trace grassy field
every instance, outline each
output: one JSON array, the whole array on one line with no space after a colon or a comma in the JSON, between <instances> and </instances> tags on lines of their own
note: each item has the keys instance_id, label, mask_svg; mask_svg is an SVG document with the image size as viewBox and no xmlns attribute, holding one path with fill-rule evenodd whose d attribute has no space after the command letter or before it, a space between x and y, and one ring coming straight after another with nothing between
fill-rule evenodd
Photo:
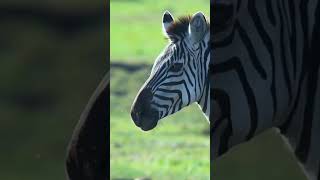
<instances>
[{"instance_id":1,"label":"grassy field","mask_svg":"<svg viewBox=\"0 0 320 180\"><path fill-rule=\"evenodd\" d=\"M128 72L114 68L111 72L111 101L113 105L111 109L111 178L126 178L149 177L153 179L209 179L209 169L210 165L209 156L209 146L210 148L209 136L203 132L208 128L208 124L197 106L189 107L178 113L161 121L155 129L149 132L144 132L135 126L131 119L129 114L130 106L137 91L145 78L146 74L144 70L132 74L128 78ZM123 85L125 81L126 86Z\"/></svg>"},{"instance_id":2,"label":"grassy field","mask_svg":"<svg viewBox=\"0 0 320 180\"><path fill-rule=\"evenodd\" d=\"M148 67L137 71L129 71L124 69L111 67L111 118L110 122L111 126L111 163L111 179L124 178L131 179L141 177L146 177L157 180L165 179L168 180L178 179L185 180L192 179L206 180L210 178L209 172L210 164L209 152L210 146L209 135L203 132L208 130L208 124L198 107L194 105L183 110L174 115L162 120L155 129L149 132L144 132L135 126L130 117L130 107L137 92L150 73L152 63L164 47L167 42L162 33L162 15L165 10L169 10L176 17L201 11L209 15L209 1L203 0L196 3L190 0L168 1L149 1L145 0L137 1L121 1L111 1L111 27L110 31L111 51L111 63L122 63L127 66L143 63Z\"/></svg>"},{"instance_id":3,"label":"grassy field","mask_svg":"<svg viewBox=\"0 0 320 180\"><path fill-rule=\"evenodd\" d=\"M264 132L253 139L247 143L242 144L232 149L225 155L221 158L213 162L212 166L213 168L214 180L284 180L306 180L300 168L297 163L293 153L289 153L288 146L284 144L282 140L279 136L275 129L271 129Z\"/></svg>"},{"instance_id":4,"label":"grassy field","mask_svg":"<svg viewBox=\"0 0 320 180\"><path fill-rule=\"evenodd\" d=\"M167 42L162 33L162 15L165 10L169 10L175 18L185 15L191 15L198 11L202 11L208 18L210 13L209 0L198 0L196 3L192 0L178 0L174 1L166 0L157 1L145 0L134 0L130 1L112 0L110 2L110 25L111 23L110 34L111 54L110 56L112 61L116 60L118 61L125 60L131 63L139 62L143 61L144 62L152 63L157 56L164 47Z\"/></svg>"}]
</instances>

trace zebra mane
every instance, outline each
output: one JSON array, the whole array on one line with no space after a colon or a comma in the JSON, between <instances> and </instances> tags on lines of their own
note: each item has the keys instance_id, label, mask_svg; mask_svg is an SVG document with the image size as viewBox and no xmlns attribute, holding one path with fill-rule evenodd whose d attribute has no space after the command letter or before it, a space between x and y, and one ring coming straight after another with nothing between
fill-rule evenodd
<instances>
[{"instance_id":1,"label":"zebra mane","mask_svg":"<svg viewBox=\"0 0 320 180\"><path fill-rule=\"evenodd\" d=\"M188 33L188 30L189 24L192 18L192 15L188 15L184 16L178 17L178 19L173 22L172 25L170 25L167 31L167 33L169 36L169 38L176 36L183 37ZM210 30L210 22L207 21L207 26Z\"/></svg>"}]
</instances>

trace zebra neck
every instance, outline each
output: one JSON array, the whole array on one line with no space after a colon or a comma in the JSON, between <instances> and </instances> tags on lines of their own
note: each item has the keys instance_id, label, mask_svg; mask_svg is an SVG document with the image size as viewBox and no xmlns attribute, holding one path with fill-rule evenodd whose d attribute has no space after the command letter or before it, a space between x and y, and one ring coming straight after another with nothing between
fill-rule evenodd
<instances>
[{"instance_id":1,"label":"zebra neck","mask_svg":"<svg viewBox=\"0 0 320 180\"><path fill-rule=\"evenodd\" d=\"M320 134L320 123L319 119L320 115L320 86L319 88L320 80L320 62L317 66L308 68L308 73L305 74L305 77L300 86L300 93L296 98L298 103L293 108L287 119L279 126L278 126L290 150L293 152L303 168L306 175L310 180L316 179L317 175L320 180L320 146L319 142Z\"/></svg>"},{"instance_id":2,"label":"zebra neck","mask_svg":"<svg viewBox=\"0 0 320 180\"><path fill-rule=\"evenodd\" d=\"M197 102L199 106L204 114L209 123L210 123L210 118L209 120L210 114L210 79L209 64L212 63L210 53L211 55L210 36L210 26L208 26L208 30L206 34L204 39L206 46L206 51L208 51L209 52L206 57L203 58L204 62L203 62L205 66L204 68L206 73L205 76L206 76L203 89L199 99Z\"/></svg>"},{"instance_id":3,"label":"zebra neck","mask_svg":"<svg viewBox=\"0 0 320 180\"><path fill-rule=\"evenodd\" d=\"M207 80L206 80L203 92L202 92L200 100L197 101L197 102L205 116L208 121L211 122L209 121L210 111L210 87L209 80L207 77Z\"/></svg>"},{"instance_id":4,"label":"zebra neck","mask_svg":"<svg viewBox=\"0 0 320 180\"><path fill-rule=\"evenodd\" d=\"M299 148L299 139L297 139L293 136L291 136L287 134L281 134L281 136L289 152L290 152L295 155L295 156L299 163L298 164L301 168L307 179L312 180L320 180L320 154L317 152L320 152L320 148L318 143L317 141L313 141L309 144L311 145L300 146ZM318 137L316 138L320 137L320 133L314 133L314 130L313 133L317 135L312 135ZM304 159L300 158L304 156L305 153L306 158ZM319 131L320 127L316 130Z\"/></svg>"}]
</instances>

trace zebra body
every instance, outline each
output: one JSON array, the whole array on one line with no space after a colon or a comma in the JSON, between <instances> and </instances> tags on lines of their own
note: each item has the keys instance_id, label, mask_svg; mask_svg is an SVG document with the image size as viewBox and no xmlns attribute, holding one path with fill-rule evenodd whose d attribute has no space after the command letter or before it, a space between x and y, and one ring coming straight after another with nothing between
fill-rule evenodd
<instances>
[{"instance_id":1,"label":"zebra body","mask_svg":"<svg viewBox=\"0 0 320 180\"><path fill-rule=\"evenodd\" d=\"M163 118L178 111L184 107L192 103L197 102L208 119L210 112L210 88L208 72L209 66L211 48L209 47L210 33L210 25L203 14L199 12L193 15L180 18L176 21L167 10L163 16L162 22L164 35L169 39L169 43L157 58L154 64L149 77L140 90L134 101L131 111L131 116L135 124L143 130L147 131L152 129L156 126L158 121Z\"/></svg>"},{"instance_id":2,"label":"zebra body","mask_svg":"<svg viewBox=\"0 0 320 180\"><path fill-rule=\"evenodd\" d=\"M213 55L213 63L210 68L213 83L212 88L213 107L214 111L212 117L212 155L214 159L222 155L234 146L248 140L267 129L275 127L279 129L281 133L291 147L310 180L320 180L320 72L319 68L320 62L320 6L317 0L233 0L220 0L213 3Z\"/></svg>"}]
</instances>

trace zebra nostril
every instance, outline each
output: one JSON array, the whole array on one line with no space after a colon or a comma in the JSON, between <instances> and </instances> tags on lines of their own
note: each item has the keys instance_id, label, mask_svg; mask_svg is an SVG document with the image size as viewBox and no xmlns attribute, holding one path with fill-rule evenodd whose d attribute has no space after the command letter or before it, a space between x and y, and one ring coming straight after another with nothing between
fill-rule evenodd
<instances>
[{"instance_id":1,"label":"zebra nostril","mask_svg":"<svg viewBox=\"0 0 320 180\"><path fill-rule=\"evenodd\" d=\"M139 119L139 114L137 112L131 111L131 117L134 122L138 127L141 123Z\"/></svg>"},{"instance_id":2,"label":"zebra nostril","mask_svg":"<svg viewBox=\"0 0 320 180\"><path fill-rule=\"evenodd\" d=\"M143 88L139 93L136 98L132 106L131 111L131 117L135 124L140 127L140 125L144 122L142 122L144 118L148 117L150 114L151 109L150 104L153 97L153 95L150 89L148 88Z\"/></svg>"}]
</instances>

